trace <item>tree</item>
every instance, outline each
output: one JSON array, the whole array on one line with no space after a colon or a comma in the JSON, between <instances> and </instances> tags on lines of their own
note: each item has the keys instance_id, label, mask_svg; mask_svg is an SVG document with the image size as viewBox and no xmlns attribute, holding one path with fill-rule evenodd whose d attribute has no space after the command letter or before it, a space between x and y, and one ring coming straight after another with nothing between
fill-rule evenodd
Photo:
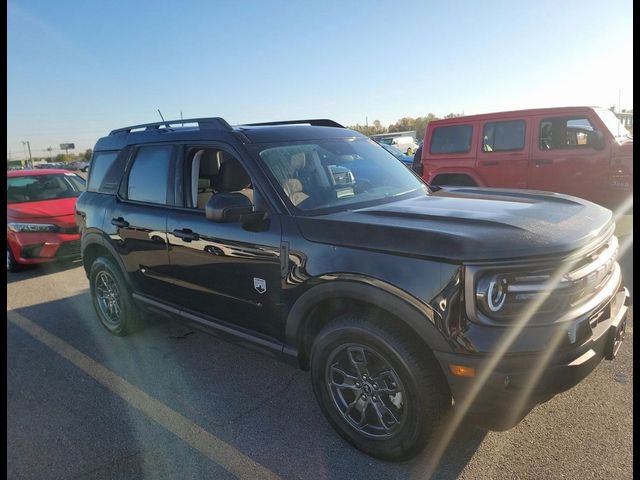
<instances>
[{"instance_id":1,"label":"tree","mask_svg":"<svg viewBox=\"0 0 640 480\"><path fill-rule=\"evenodd\" d=\"M82 158L86 161L90 161L92 154L92 149L87 149L82 156Z\"/></svg>"},{"instance_id":2,"label":"tree","mask_svg":"<svg viewBox=\"0 0 640 480\"><path fill-rule=\"evenodd\" d=\"M418 117L415 122L416 138L420 140L424 138L428 123L431 121L440 119L432 113L430 113L425 117Z\"/></svg>"},{"instance_id":3,"label":"tree","mask_svg":"<svg viewBox=\"0 0 640 480\"><path fill-rule=\"evenodd\" d=\"M444 118L446 119L460 117L461 115L453 113L451 113L447 115Z\"/></svg>"},{"instance_id":4,"label":"tree","mask_svg":"<svg viewBox=\"0 0 640 480\"><path fill-rule=\"evenodd\" d=\"M72 160L72 155L70 154L65 154L59 153L61 154L56 155L55 160L56 163L66 163Z\"/></svg>"}]
</instances>

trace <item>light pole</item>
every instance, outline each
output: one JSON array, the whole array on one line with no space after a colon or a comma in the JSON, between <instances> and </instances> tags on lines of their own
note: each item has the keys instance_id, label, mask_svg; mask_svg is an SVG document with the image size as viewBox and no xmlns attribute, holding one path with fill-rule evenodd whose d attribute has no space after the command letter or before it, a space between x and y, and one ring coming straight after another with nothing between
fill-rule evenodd
<instances>
[{"instance_id":1,"label":"light pole","mask_svg":"<svg viewBox=\"0 0 640 480\"><path fill-rule=\"evenodd\" d=\"M30 142L28 141L23 141L22 143L24 148L25 143L27 145L29 154L29 160L28 165L31 170L33 168L33 164L30 147Z\"/></svg>"}]
</instances>

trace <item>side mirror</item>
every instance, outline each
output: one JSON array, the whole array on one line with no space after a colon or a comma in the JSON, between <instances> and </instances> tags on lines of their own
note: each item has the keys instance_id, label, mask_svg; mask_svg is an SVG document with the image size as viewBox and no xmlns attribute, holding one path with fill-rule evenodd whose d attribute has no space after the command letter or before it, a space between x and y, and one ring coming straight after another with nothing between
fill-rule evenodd
<instances>
[{"instance_id":1,"label":"side mirror","mask_svg":"<svg viewBox=\"0 0 640 480\"><path fill-rule=\"evenodd\" d=\"M253 209L252 203L246 196L239 193L219 193L213 195L206 204L205 209L205 214L207 219L218 223L226 223L239 221L241 216L252 213Z\"/></svg>"},{"instance_id":2,"label":"side mirror","mask_svg":"<svg viewBox=\"0 0 640 480\"><path fill-rule=\"evenodd\" d=\"M603 132L599 130L594 130L589 137L590 143L590 144L593 148L597 150L601 150L604 149L605 145Z\"/></svg>"}]
</instances>

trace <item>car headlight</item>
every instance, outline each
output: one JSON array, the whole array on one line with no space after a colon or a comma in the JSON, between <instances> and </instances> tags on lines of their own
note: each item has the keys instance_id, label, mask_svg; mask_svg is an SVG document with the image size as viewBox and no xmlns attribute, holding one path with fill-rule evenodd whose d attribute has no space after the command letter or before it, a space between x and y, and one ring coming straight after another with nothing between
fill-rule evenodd
<instances>
[{"instance_id":1,"label":"car headlight","mask_svg":"<svg viewBox=\"0 0 640 480\"><path fill-rule=\"evenodd\" d=\"M479 276L475 284L475 305L479 314L490 321L503 322L510 321L527 312L530 307L534 309L530 312L534 318L542 316L552 316L568 309L575 298L576 291L568 280L564 278L555 282L551 271L529 273L519 272L509 273L489 273Z\"/></svg>"},{"instance_id":2,"label":"car headlight","mask_svg":"<svg viewBox=\"0 0 640 480\"><path fill-rule=\"evenodd\" d=\"M58 226L51 224L27 223L8 223L7 225L10 230L17 233L22 232L54 232L58 230Z\"/></svg>"}]
</instances>

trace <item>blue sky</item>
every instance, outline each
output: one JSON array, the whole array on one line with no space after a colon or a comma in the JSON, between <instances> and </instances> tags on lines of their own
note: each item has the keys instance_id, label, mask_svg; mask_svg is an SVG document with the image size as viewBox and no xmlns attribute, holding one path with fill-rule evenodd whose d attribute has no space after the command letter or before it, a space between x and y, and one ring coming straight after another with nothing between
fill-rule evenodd
<instances>
[{"instance_id":1,"label":"blue sky","mask_svg":"<svg viewBox=\"0 0 640 480\"><path fill-rule=\"evenodd\" d=\"M15 159L24 157L23 141L29 140L34 156L47 156L46 148L73 141L79 150L92 148L98 138L114 128L159 120L156 108L160 108L165 118L221 116L233 123L304 118L331 118L347 125L378 119L386 126L404 116L445 115L451 112L468 114L513 109L550 106L617 104L621 90L621 108L633 108L632 59L632 0L515 2L511 1L293 1L134 1L8 0L8 152Z\"/></svg>"}]
</instances>

